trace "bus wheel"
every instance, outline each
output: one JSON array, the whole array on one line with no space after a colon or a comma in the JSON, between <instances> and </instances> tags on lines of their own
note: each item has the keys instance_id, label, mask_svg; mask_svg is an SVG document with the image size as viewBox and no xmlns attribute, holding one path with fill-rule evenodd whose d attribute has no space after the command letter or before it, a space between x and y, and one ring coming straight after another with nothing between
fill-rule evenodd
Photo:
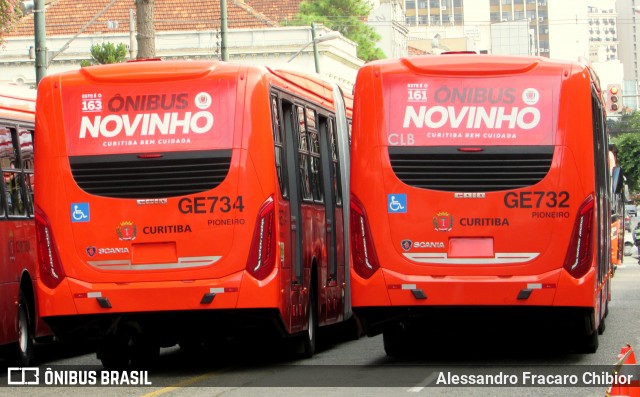
<instances>
[{"instance_id":1,"label":"bus wheel","mask_svg":"<svg viewBox=\"0 0 640 397\"><path fill-rule=\"evenodd\" d=\"M15 349L15 361L20 366L25 366L29 365L33 357L33 352L34 348L33 341L33 336L31 330L31 319L27 302L22 291L20 291L19 294L17 320L18 330L18 340Z\"/></svg>"},{"instance_id":2,"label":"bus wheel","mask_svg":"<svg viewBox=\"0 0 640 397\"><path fill-rule=\"evenodd\" d=\"M306 358L311 358L315 353L316 347L318 326L317 321L317 302L315 288L312 284L309 298L308 321L308 327L307 331L303 336L303 356Z\"/></svg>"},{"instance_id":3,"label":"bus wheel","mask_svg":"<svg viewBox=\"0 0 640 397\"><path fill-rule=\"evenodd\" d=\"M602 335L604 332L606 328L605 318L603 317L601 320L597 330L598 335Z\"/></svg>"},{"instance_id":4,"label":"bus wheel","mask_svg":"<svg viewBox=\"0 0 640 397\"><path fill-rule=\"evenodd\" d=\"M160 353L160 345L153 338L143 334L138 334L133 340L133 344L131 352L131 362L133 367L144 369L148 368L156 364Z\"/></svg>"},{"instance_id":5,"label":"bus wheel","mask_svg":"<svg viewBox=\"0 0 640 397\"><path fill-rule=\"evenodd\" d=\"M364 334L361 324L359 320L356 316L352 314L352 316L347 320L343 322L340 326L342 329L342 333L346 340L350 341L357 340Z\"/></svg>"},{"instance_id":6,"label":"bus wheel","mask_svg":"<svg viewBox=\"0 0 640 397\"><path fill-rule=\"evenodd\" d=\"M587 336L586 341L583 352L591 354L596 352L599 346L599 332L596 330L594 330L591 335Z\"/></svg>"},{"instance_id":7,"label":"bus wheel","mask_svg":"<svg viewBox=\"0 0 640 397\"><path fill-rule=\"evenodd\" d=\"M97 356L101 361L104 368L109 369L120 370L124 369L128 366L130 359L128 344L128 339L117 335L106 335L101 341L98 349Z\"/></svg>"},{"instance_id":8,"label":"bus wheel","mask_svg":"<svg viewBox=\"0 0 640 397\"><path fill-rule=\"evenodd\" d=\"M591 354L596 352L598 348L599 344L599 333L597 329L592 331L590 335L585 335L577 341L577 345L576 347L577 353L587 354Z\"/></svg>"},{"instance_id":9,"label":"bus wheel","mask_svg":"<svg viewBox=\"0 0 640 397\"><path fill-rule=\"evenodd\" d=\"M408 344L408 334L401 324L399 324L388 328L383 331L383 343L385 352L387 356L394 357L398 357L407 354L409 345Z\"/></svg>"}]
</instances>

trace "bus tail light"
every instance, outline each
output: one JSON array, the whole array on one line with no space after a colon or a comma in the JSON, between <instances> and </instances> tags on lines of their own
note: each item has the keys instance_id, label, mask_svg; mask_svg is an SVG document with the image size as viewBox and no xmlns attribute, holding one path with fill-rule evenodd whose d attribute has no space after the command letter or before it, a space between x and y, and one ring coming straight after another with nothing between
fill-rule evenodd
<instances>
[{"instance_id":1,"label":"bus tail light","mask_svg":"<svg viewBox=\"0 0 640 397\"><path fill-rule=\"evenodd\" d=\"M592 260L593 220L595 203L592 194L585 199L578 211L578 215L575 221L565 260L564 267L570 275L576 278L580 278L586 274L590 268Z\"/></svg>"},{"instance_id":2,"label":"bus tail light","mask_svg":"<svg viewBox=\"0 0 640 397\"><path fill-rule=\"evenodd\" d=\"M36 206L35 211L36 237L37 239L37 259L39 271L39 276L42 282L49 288L53 289L64 279L65 275L61 262L58 251L48 218L40 208Z\"/></svg>"},{"instance_id":3,"label":"bus tail light","mask_svg":"<svg viewBox=\"0 0 640 397\"><path fill-rule=\"evenodd\" d=\"M255 227L246 267L247 272L257 279L262 280L266 278L272 271L275 265L276 259L275 224L275 207L273 198L269 198L263 205L259 212Z\"/></svg>"},{"instance_id":4,"label":"bus tail light","mask_svg":"<svg viewBox=\"0 0 640 397\"><path fill-rule=\"evenodd\" d=\"M350 218L351 240L351 244L353 264L353 268L358 275L366 279L370 278L380 267L375 250L372 237L364 207L356 197L352 195L351 198Z\"/></svg>"}]
</instances>

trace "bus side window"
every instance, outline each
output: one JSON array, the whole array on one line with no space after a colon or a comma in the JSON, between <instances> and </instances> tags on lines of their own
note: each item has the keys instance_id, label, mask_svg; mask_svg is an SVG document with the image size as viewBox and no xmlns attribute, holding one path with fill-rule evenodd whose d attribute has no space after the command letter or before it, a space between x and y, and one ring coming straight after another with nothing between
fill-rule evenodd
<instances>
[{"instance_id":1,"label":"bus side window","mask_svg":"<svg viewBox=\"0 0 640 397\"><path fill-rule=\"evenodd\" d=\"M10 162L9 168L3 168L3 173L5 189L5 195L7 206L7 211L8 215L23 216L27 214L27 210L22 192L21 186L23 182L22 179L22 175L15 167L14 163Z\"/></svg>"},{"instance_id":2,"label":"bus side window","mask_svg":"<svg viewBox=\"0 0 640 397\"><path fill-rule=\"evenodd\" d=\"M336 130L335 125L335 120L331 117L328 124L329 131L328 132L330 145L331 163L331 167L332 177L334 188L334 199L336 206L341 207L342 205L342 193L339 158L337 140Z\"/></svg>"},{"instance_id":3,"label":"bus side window","mask_svg":"<svg viewBox=\"0 0 640 397\"><path fill-rule=\"evenodd\" d=\"M10 128L8 126L0 125L0 166L3 176L3 184L1 192L2 194L2 216L6 216L7 213L11 213L13 206L11 199L11 187L10 185L13 174L9 171L11 168L12 160L14 157L13 147Z\"/></svg>"},{"instance_id":4,"label":"bus side window","mask_svg":"<svg viewBox=\"0 0 640 397\"><path fill-rule=\"evenodd\" d=\"M283 129L281 126L281 117L278 105L278 99L276 95L271 95L272 109L272 123L274 142L274 151L276 171L281 192L283 198L288 198L289 194L288 187L288 182L285 175L286 169L286 160L284 148L285 147Z\"/></svg>"},{"instance_id":5,"label":"bus side window","mask_svg":"<svg viewBox=\"0 0 640 397\"><path fill-rule=\"evenodd\" d=\"M306 107L306 119L308 128L309 150L309 167L310 185L314 202L324 202L324 193L321 176L321 167L319 135L316 119L316 112L312 109Z\"/></svg>"},{"instance_id":6,"label":"bus side window","mask_svg":"<svg viewBox=\"0 0 640 397\"><path fill-rule=\"evenodd\" d=\"M300 183L302 199L306 201L311 201L313 198L310 181L309 159L310 155L309 148L308 135L305 120L304 108L301 106L297 106L296 110L297 114L298 134L298 147L299 161Z\"/></svg>"},{"instance_id":7,"label":"bus side window","mask_svg":"<svg viewBox=\"0 0 640 397\"><path fill-rule=\"evenodd\" d=\"M24 182L19 160L17 156L16 145L19 142L12 139L12 130L16 132L16 128L12 126L0 126L0 165L3 176L4 213L10 216L23 216L27 215L27 208L23 186Z\"/></svg>"},{"instance_id":8,"label":"bus side window","mask_svg":"<svg viewBox=\"0 0 640 397\"><path fill-rule=\"evenodd\" d=\"M23 174L22 173L23 182L21 191L23 192L23 198L28 215L33 216L34 212L33 202L34 204L34 193L33 188L34 184L33 161L33 130L21 128L18 132L18 138L20 150L19 153L22 164Z\"/></svg>"},{"instance_id":9,"label":"bus side window","mask_svg":"<svg viewBox=\"0 0 640 397\"><path fill-rule=\"evenodd\" d=\"M1 195L0 202L0 217L4 218L7 214L7 210L10 204L9 203L8 198L5 192L4 184L3 183L3 187L0 191Z\"/></svg>"}]
</instances>

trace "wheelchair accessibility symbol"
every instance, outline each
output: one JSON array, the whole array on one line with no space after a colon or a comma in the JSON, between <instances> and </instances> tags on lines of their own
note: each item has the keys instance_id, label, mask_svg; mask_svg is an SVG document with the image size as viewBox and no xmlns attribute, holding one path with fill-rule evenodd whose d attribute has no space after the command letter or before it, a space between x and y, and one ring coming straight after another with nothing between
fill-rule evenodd
<instances>
[{"instance_id":1,"label":"wheelchair accessibility symbol","mask_svg":"<svg viewBox=\"0 0 640 397\"><path fill-rule=\"evenodd\" d=\"M78 222L90 222L90 214L89 203L71 203L71 221L75 223Z\"/></svg>"},{"instance_id":2,"label":"wheelchair accessibility symbol","mask_svg":"<svg viewBox=\"0 0 640 397\"><path fill-rule=\"evenodd\" d=\"M407 199L406 194L388 194L388 213L407 213Z\"/></svg>"}]
</instances>

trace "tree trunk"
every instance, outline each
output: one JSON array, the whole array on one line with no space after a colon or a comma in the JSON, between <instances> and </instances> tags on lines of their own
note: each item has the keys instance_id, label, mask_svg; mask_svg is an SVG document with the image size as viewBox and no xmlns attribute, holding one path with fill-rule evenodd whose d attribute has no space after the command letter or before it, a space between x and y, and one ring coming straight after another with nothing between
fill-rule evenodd
<instances>
[{"instance_id":1,"label":"tree trunk","mask_svg":"<svg viewBox=\"0 0 640 397\"><path fill-rule=\"evenodd\" d=\"M137 59L150 58L155 57L155 39L154 16L154 0L135 0L136 8L137 41L138 52L137 55Z\"/></svg>"}]
</instances>

